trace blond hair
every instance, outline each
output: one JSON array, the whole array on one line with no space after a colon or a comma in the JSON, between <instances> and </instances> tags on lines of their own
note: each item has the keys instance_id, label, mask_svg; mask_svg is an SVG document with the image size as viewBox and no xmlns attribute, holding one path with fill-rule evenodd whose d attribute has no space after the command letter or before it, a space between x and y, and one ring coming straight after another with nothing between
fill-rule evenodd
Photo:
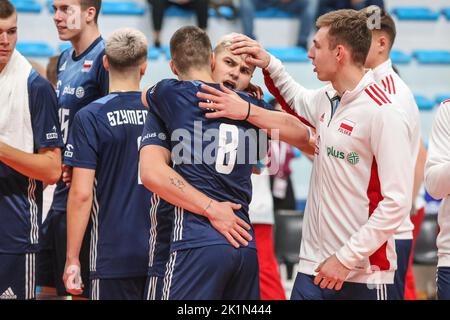
<instances>
[{"instance_id":1,"label":"blond hair","mask_svg":"<svg viewBox=\"0 0 450 320\"><path fill-rule=\"evenodd\" d=\"M112 34L106 41L105 52L109 64L113 69L122 70L135 67L138 67L147 59L148 43L146 36L141 31L130 28L125 28L114 31Z\"/></svg>"}]
</instances>

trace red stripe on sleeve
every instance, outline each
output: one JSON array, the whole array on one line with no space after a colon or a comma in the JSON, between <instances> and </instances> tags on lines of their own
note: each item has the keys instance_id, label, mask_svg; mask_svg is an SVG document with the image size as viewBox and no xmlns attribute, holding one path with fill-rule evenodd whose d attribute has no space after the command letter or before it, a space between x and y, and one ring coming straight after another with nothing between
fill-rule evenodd
<instances>
[{"instance_id":1,"label":"red stripe on sleeve","mask_svg":"<svg viewBox=\"0 0 450 320\"><path fill-rule=\"evenodd\" d=\"M383 96L389 103L392 103L388 97L388 96L385 91L384 91L376 84L373 86L376 87L376 88Z\"/></svg>"},{"instance_id":2,"label":"red stripe on sleeve","mask_svg":"<svg viewBox=\"0 0 450 320\"><path fill-rule=\"evenodd\" d=\"M303 123L308 126L315 129L315 127L304 118L299 115L293 110L291 108L287 102L285 100L278 89L275 85L269 73L266 69L263 69L264 80L266 85L266 86L271 94L275 97L277 101L281 106L283 110L299 119Z\"/></svg>"},{"instance_id":3,"label":"red stripe on sleeve","mask_svg":"<svg viewBox=\"0 0 450 320\"><path fill-rule=\"evenodd\" d=\"M391 81L393 92L393 94L396 94L396 90L394 80L391 74L389 77Z\"/></svg>"},{"instance_id":4,"label":"red stripe on sleeve","mask_svg":"<svg viewBox=\"0 0 450 320\"><path fill-rule=\"evenodd\" d=\"M376 85L372 85L371 87L370 85L370 88L375 95L383 102L384 105L385 103L386 105L387 101L384 96L384 95L381 94L380 91L377 90Z\"/></svg>"},{"instance_id":5,"label":"red stripe on sleeve","mask_svg":"<svg viewBox=\"0 0 450 320\"><path fill-rule=\"evenodd\" d=\"M370 91L369 88L366 88L365 91L372 99L373 100L380 106L383 104L377 99L375 97Z\"/></svg>"}]
</instances>

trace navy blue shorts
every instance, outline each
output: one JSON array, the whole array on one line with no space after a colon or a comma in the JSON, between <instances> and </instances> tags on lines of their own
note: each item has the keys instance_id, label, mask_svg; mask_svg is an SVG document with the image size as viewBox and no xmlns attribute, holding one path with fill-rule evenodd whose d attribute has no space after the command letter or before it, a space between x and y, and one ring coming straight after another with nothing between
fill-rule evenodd
<instances>
[{"instance_id":1,"label":"navy blue shorts","mask_svg":"<svg viewBox=\"0 0 450 320\"><path fill-rule=\"evenodd\" d=\"M164 277L158 276L148 276L146 285L145 292L144 300L161 300L162 298L162 294L164 282Z\"/></svg>"},{"instance_id":2,"label":"navy blue shorts","mask_svg":"<svg viewBox=\"0 0 450 320\"><path fill-rule=\"evenodd\" d=\"M71 295L66 290L62 280L66 258L67 236L67 220L66 212L50 210L43 224L41 235L41 250L38 254L37 259L37 283L41 286L46 286L55 287L58 295L63 296ZM90 298L89 290L90 286L89 275L90 226L88 225L83 241L80 254L81 274L85 286L83 294L80 297Z\"/></svg>"},{"instance_id":3,"label":"navy blue shorts","mask_svg":"<svg viewBox=\"0 0 450 320\"><path fill-rule=\"evenodd\" d=\"M256 249L244 248L236 249L230 245L214 245L204 247L175 251L171 253L169 261L167 264L164 282L162 300L260 300L259 275L259 269L257 253Z\"/></svg>"},{"instance_id":4,"label":"navy blue shorts","mask_svg":"<svg viewBox=\"0 0 450 320\"><path fill-rule=\"evenodd\" d=\"M450 267L438 267L437 274L437 298L440 300L450 300Z\"/></svg>"},{"instance_id":5,"label":"navy blue shorts","mask_svg":"<svg viewBox=\"0 0 450 320\"><path fill-rule=\"evenodd\" d=\"M291 300L388 300L388 287L394 285L390 284L372 285L348 282L344 282L342 289L338 291L329 289L321 289L320 286L314 284L314 276L301 273L298 273L295 282L291 296Z\"/></svg>"},{"instance_id":6,"label":"navy blue shorts","mask_svg":"<svg viewBox=\"0 0 450 320\"><path fill-rule=\"evenodd\" d=\"M395 240L397 259L397 269L395 273L394 280L394 285L389 287L388 291L389 300L404 300L404 296L406 281L406 275L408 268L412 245L412 240L403 240L397 239Z\"/></svg>"},{"instance_id":7,"label":"navy blue shorts","mask_svg":"<svg viewBox=\"0 0 450 320\"><path fill-rule=\"evenodd\" d=\"M0 300L26 300L35 299L36 291L35 275L36 263L35 264L36 257L36 253L20 254L4 254L0 253Z\"/></svg>"},{"instance_id":8,"label":"navy blue shorts","mask_svg":"<svg viewBox=\"0 0 450 320\"><path fill-rule=\"evenodd\" d=\"M112 279L95 279L91 280L91 300L143 300L144 295L144 291L146 283L146 277L133 277L135 278Z\"/></svg>"}]
</instances>

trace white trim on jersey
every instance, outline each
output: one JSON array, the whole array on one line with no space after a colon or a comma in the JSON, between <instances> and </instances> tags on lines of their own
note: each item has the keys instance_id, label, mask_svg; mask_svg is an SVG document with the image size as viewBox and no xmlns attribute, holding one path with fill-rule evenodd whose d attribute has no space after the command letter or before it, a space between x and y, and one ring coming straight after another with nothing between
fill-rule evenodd
<instances>
[{"instance_id":1,"label":"white trim on jersey","mask_svg":"<svg viewBox=\"0 0 450 320\"><path fill-rule=\"evenodd\" d=\"M156 300L157 285L158 277L150 277L149 280L149 284L147 294L147 300Z\"/></svg>"},{"instance_id":2,"label":"white trim on jersey","mask_svg":"<svg viewBox=\"0 0 450 320\"><path fill-rule=\"evenodd\" d=\"M99 279L93 279L91 282L91 287L92 285L91 292L91 300L100 300L99 295Z\"/></svg>"},{"instance_id":3,"label":"white trim on jersey","mask_svg":"<svg viewBox=\"0 0 450 320\"><path fill-rule=\"evenodd\" d=\"M33 253L27 253L29 254L25 254L25 299L27 300L34 299L35 297L35 254Z\"/></svg>"},{"instance_id":4,"label":"white trim on jersey","mask_svg":"<svg viewBox=\"0 0 450 320\"><path fill-rule=\"evenodd\" d=\"M94 182L93 197L93 201L91 214L92 224L91 234L90 255L90 271L92 272L96 272L97 256L98 232L98 217L99 207L96 188L97 188L97 179L95 179Z\"/></svg>"},{"instance_id":5,"label":"white trim on jersey","mask_svg":"<svg viewBox=\"0 0 450 320\"><path fill-rule=\"evenodd\" d=\"M150 226L149 248L149 267L152 267L154 259L156 247L157 233L157 212L160 201L160 197L156 194L154 193L151 199L150 216L151 228Z\"/></svg>"},{"instance_id":6,"label":"white trim on jersey","mask_svg":"<svg viewBox=\"0 0 450 320\"><path fill-rule=\"evenodd\" d=\"M171 283L172 281L173 274L176 261L176 257L177 253L175 250L174 252L172 252L169 260L166 266L166 271L164 279L164 285L163 289L162 300L169 300Z\"/></svg>"},{"instance_id":7,"label":"white trim on jersey","mask_svg":"<svg viewBox=\"0 0 450 320\"><path fill-rule=\"evenodd\" d=\"M183 225L184 209L180 207L176 207L174 208L175 214L175 219L173 237L173 241L177 241L182 240L183 230Z\"/></svg>"},{"instance_id":8,"label":"white trim on jersey","mask_svg":"<svg viewBox=\"0 0 450 320\"><path fill-rule=\"evenodd\" d=\"M377 296L377 300L388 300L387 297L387 288L386 284L378 284L377 286L376 284Z\"/></svg>"},{"instance_id":9,"label":"white trim on jersey","mask_svg":"<svg viewBox=\"0 0 450 320\"><path fill-rule=\"evenodd\" d=\"M37 244L38 242L39 234L38 229L39 231L38 220L38 206L37 206L35 193L36 189L36 180L28 178L28 200L30 207L30 222L31 226L30 233L30 240L31 244Z\"/></svg>"}]
</instances>

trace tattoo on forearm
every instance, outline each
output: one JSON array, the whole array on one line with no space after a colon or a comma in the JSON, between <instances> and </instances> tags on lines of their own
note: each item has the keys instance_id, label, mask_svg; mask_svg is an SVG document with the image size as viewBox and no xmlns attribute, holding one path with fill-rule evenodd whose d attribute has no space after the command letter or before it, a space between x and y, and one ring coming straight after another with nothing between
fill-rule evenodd
<instances>
[{"instance_id":1,"label":"tattoo on forearm","mask_svg":"<svg viewBox=\"0 0 450 320\"><path fill-rule=\"evenodd\" d=\"M177 188L184 193L184 191L185 185L183 181L177 178L170 178L171 184L173 185Z\"/></svg>"}]
</instances>

